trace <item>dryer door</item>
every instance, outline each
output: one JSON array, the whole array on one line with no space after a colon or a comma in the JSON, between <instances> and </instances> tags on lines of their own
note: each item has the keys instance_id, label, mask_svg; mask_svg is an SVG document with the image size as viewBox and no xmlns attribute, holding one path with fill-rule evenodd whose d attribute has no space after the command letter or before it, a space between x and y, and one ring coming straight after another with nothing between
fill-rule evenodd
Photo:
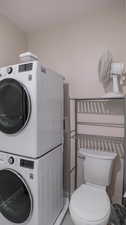
<instances>
[{"instance_id":1,"label":"dryer door","mask_svg":"<svg viewBox=\"0 0 126 225\"><path fill-rule=\"evenodd\" d=\"M23 85L16 80L14 79L5 79L0 82L0 130L5 133L11 134L15 134L16 133L23 128L24 128L28 121L30 114L31 109L30 104L30 98L27 91L26 90Z\"/></svg>"},{"instance_id":2,"label":"dryer door","mask_svg":"<svg viewBox=\"0 0 126 225\"><path fill-rule=\"evenodd\" d=\"M8 220L13 223L17 223L18 224L26 222L30 217L32 210L32 199L30 191L28 187L21 177L15 171L9 170L1 170L0 173L0 213Z\"/></svg>"}]
</instances>

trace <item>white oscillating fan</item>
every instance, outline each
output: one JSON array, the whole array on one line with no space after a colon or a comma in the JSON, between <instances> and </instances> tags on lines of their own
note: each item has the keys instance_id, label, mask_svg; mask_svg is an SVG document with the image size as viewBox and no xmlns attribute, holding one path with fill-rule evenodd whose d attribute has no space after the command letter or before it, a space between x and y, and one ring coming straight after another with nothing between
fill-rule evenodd
<instances>
[{"instance_id":1,"label":"white oscillating fan","mask_svg":"<svg viewBox=\"0 0 126 225\"><path fill-rule=\"evenodd\" d=\"M101 57L99 61L98 69L99 77L100 82L105 86L112 80L113 84L112 85L112 92L108 92L104 97L112 98L123 97L123 95L120 90L120 80L122 75L123 77L124 71L124 65L123 63L119 63L113 62L113 58L111 53L108 51L101 56Z\"/></svg>"}]
</instances>

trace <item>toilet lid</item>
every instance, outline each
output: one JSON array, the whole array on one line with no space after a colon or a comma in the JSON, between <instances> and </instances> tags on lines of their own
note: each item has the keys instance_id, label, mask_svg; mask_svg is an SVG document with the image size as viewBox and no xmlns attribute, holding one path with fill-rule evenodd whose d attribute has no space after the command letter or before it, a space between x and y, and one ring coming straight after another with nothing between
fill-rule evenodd
<instances>
[{"instance_id":1,"label":"toilet lid","mask_svg":"<svg viewBox=\"0 0 126 225\"><path fill-rule=\"evenodd\" d=\"M71 198L70 207L73 212L81 218L88 221L98 221L104 219L105 215L106 216L110 209L110 201L108 196L105 190L97 187L95 187L88 185L81 185L73 194Z\"/></svg>"}]
</instances>

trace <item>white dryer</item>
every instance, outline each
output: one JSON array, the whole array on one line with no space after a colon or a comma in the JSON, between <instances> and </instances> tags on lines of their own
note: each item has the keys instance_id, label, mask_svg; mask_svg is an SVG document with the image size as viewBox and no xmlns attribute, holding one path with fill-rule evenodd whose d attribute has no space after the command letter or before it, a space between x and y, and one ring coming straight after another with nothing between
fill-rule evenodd
<instances>
[{"instance_id":1,"label":"white dryer","mask_svg":"<svg viewBox=\"0 0 126 225\"><path fill-rule=\"evenodd\" d=\"M64 84L63 77L54 72L50 70L45 70L38 61L33 61L14 65L8 67L0 68L0 151L16 154L16 155L27 156L35 158L42 156L56 147L63 143L63 82Z\"/></svg>"},{"instance_id":2,"label":"white dryer","mask_svg":"<svg viewBox=\"0 0 126 225\"><path fill-rule=\"evenodd\" d=\"M63 178L62 171L63 153L62 146L51 152L39 159L32 159L24 157L21 157L10 154L0 152L0 225L10 225L14 224L33 225L53 225L60 213L63 207Z\"/></svg>"}]
</instances>

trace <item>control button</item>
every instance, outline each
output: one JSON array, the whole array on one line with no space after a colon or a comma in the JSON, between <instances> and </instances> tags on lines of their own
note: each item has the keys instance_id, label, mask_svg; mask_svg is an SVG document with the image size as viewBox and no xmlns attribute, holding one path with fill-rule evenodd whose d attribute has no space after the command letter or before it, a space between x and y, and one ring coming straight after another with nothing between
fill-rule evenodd
<instances>
[{"instance_id":1,"label":"control button","mask_svg":"<svg viewBox=\"0 0 126 225\"><path fill-rule=\"evenodd\" d=\"M30 179L34 179L34 177L33 173L30 173L29 175Z\"/></svg>"},{"instance_id":2,"label":"control button","mask_svg":"<svg viewBox=\"0 0 126 225\"><path fill-rule=\"evenodd\" d=\"M12 73L13 69L12 67L8 67L7 69L7 73L10 74Z\"/></svg>"},{"instance_id":3,"label":"control button","mask_svg":"<svg viewBox=\"0 0 126 225\"><path fill-rule=\"evenodd\" d=\"M14 159L15 158L11 157L8 159L8 163L12 165L13 163L14 165Z\"/></svg>"},{"instance_id":4,"label":"control button","mask_svg":"<svg viewBox=\"0 0 126 225\"><path fill-rule=\"evenodd\" d=\"M31 81L32 79L32 75L30 73L28 76L28 80Z\"/></svg>"}]
</instances>

